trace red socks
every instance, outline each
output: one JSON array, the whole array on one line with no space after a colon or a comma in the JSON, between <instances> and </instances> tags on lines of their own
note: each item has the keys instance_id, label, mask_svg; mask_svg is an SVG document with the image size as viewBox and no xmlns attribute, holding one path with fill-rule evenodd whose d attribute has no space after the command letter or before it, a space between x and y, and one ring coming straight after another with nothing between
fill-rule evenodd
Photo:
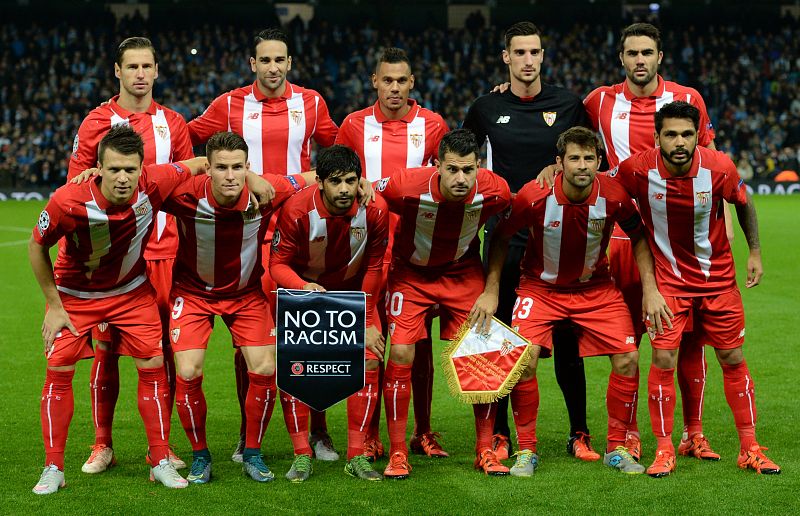
<instances>
[{"instance_id":1,"label":"red socks","mask_svg":"<svg viewBox=\"0 0 800 516\"><path fill-rule=\"evenodd\" d=\"M415 346L415 356L412 365L411 376L415 425L414 432L416 436L432 431L430 425L434 366L433 361L432 342L429 337L417 342Z\"/></svg>"},{"instance_id":2,"label":"red socks","mask_svg":"<svg viewBox=\"0 0 800 516\"><path fill-rule=\"evenodd\" d=\"M119 372L118 365L119 355L95 345L95 357L92 363L90 375L90 388L92 417L95 428L95 444L103 444L112 448L112 429L114 412L119 393Z\"/></svg>"},{"instance_id":3,"label":"red socks","mask_svg":"<svg viewBox=\"0 0 800 516\"><path fill-rule=\"evenodd\" d=\"M239 404L241 420L240 425L240 435L243 436L246 434L246 400L249 384L248 368L244 357L240 349L236 348L234 356L235 376L237 393L237 397Z\"/></svg>"},{"instance_id":4,"label":"red socks","mask_svg":"<svg viewBox=\"0 0 800 516\"><path fill-rule=\"evenodd\" d=\"M518 438L518 449L536 451L537 438L536 437L536 425L538 414L539 400L538 379L535 377L529 380L523 381L516 384L510 395L512 410Z\"/></svg>"},{"instance_id":5,"label":"red socks","mask_svg":"<svg viewBox=\"0 0 800 516\"><path fill-rule=\"evenodd\" d=\"M74 399L72 385L74 371L56 371L47 369L45 381L42 392L40 413L41 413L42 432L45 450L45 466L52 464L56 465L59 470L64 470L64 452L69 426L74 410Z\"/></svg>"},{"instance_id":6,"label":"red socks","mask_svg":"<svg viewBox=\"0 0 800 516\"><path fill-rule=\"evenodd\" d=\"M377 397L374 410L366 432L367 437L372 437L380 440L381 403L383 390L381 386L384 384L385 366L383 362L379 362L378 369L378 382Z\"/></svg>"},{"instance_id":7,"label":"red socks","mask_svg":"<svg viewBox=\"0 0 800 516\"><path fill-rule=\"evenodd\" d=\"M358 392L350 396L347 400L348 434L348 445L347 456L348 460L364 453L364 438L378 399L378 369L365 371L365 386Z\"/></svg>"},{"instance_id":8,"label":"red socks","mask_svg":"<svg viewBox=\"0 0 800 516\"><path fill-rule=\"evenodd\" d=\"M152 462L156 464L162 459L169 458L169 447L168 442L170 430L170 422L167 404L169 396L166 374L163 367L138 369L139 378L137 399L139 411L143 420L149 446L149 451Z\"/></svg>"},{"instance_id":9,"label":"red socks","mask_svg":"<svg viewBox=\"0 0 800 516\"><path fill-rule=\"evenodd\" d=\"M492 403L488 404L473 404L473 410L475 419L476 437L476 453L478 454L485 449L491 449L495 417L497 409L497 403Z\"/></svg>"},{"instance_id":10,"label":"red socks","mask_svg":"<svg viewBox=\"0 0 800 516\"><path fill-rule=\"evenodd\" d=\"M248 372L249 380L249 387L245 404L247 415L246 440L245 448L251 448L260 449L263 437L271 417L277 394L275 373L269 376Z\"/></svg>"},{"instance_id":11,"label":"red socks","mask_svg":"<svg viewBox=\"0 0 800 516\"><path fill-rule=\"evenodd\" d=\"M280 397L284 419L291 440L293 445L295 455L305 454L311 456L313 454L308 442L309 407L289 394L281 392Z\"/></svg>"},{"instance_id":12,"label":"red socks","mask_svg":"<svg viewBox=\"0 0 800 516\"><path fill-rule=\"evenodd\" d=\"M182 425L192 447L193 451L207 449L206 430L207 406L202 387L203 375L188 381L181 377L177 378L175 405Z\"/></svg>"},{"instance_id":13,"label":"red socks","mask_svg":"<svg viewBox=\"0 0 800 516\"><path fill-rule=\"evenodd\" d=\"M702 416L704 393L706 383L707 363L705 359L704 346L693 339L689 339L685 342L682 340L678 355L677 370L678 383L682 399L683 420L689 437L702 432Z\"/></svg>"},{"instance_id":14,"label":"red socks","mask_svg":"<svg viewBox=\"0 0 800 516\"><path fill-rule=\"evenodd\" d=\"M740 440L741 450L748 450L751 445L756 443L755 433L756 411L754 383L744 360L736 365L722 365L723 373L724 390L727 401L733 413L734 420Z\"/></svg>"},{"instance_id":15,"label":"red socks","mask_svg":"<svg viewBox=\"0 0 800 516\"><path fill-rule=\"evenodd\" d=\"M674 421L675 399L674 368L666 369L660 369L651 364L648 380L648 403L652 429L657 441L657 448L669 450L674 454L674 446L671 439Z\"/></svg>"},{"instance_id":16,"label":"red socks","mask_svg":"<svg viewBox=\"0 0 800 516\"><path fill-rule=\"evenodd\" d=\"M389 359L386 369L383 390L390 445L390 455L396 452L402 452L408 455L408 449L406 443L406 432L409 403L411 396L411 364L398 364Z\"/></svg>"},{"instance_id":17,"label":"red socks","mask_svg":"<svg viewBox=\"0 0 800 516\"><path fill-rule=\"evenodd\" d=\"M627 377L611 372L607 390L606 401L608 416L607 452L623 445L628 431L636 431L636 417L638 382L638 374L634 377Z\"/></svg>"}]
</instances>

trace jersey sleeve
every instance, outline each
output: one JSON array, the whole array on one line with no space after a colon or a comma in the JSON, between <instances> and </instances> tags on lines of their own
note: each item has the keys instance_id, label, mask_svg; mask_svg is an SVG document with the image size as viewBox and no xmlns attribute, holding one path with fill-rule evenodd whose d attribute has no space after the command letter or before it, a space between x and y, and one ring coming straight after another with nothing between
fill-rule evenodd
<instances>
[{"instance_id":1,"label":"jersey sleeve","mask_svg":"<svg viewBox=\"0 0 800 516\"><path fill-rule=\"evenodd\" d=\"M482 146L487 136L487 132L485 128L485 124L480 110L478 100L472 104L468 110L462 125L462 128L472 131L475 135L479 146Z\"/></svg>"},{"instance_id":2,"label":"jersey sleeve","mask_svg":"<svg viewBox=\"0 0 800 516\"><path fill-rule=\"evenodd\" d=\"M181 163L176 162L162 165L153 165L145 166L142 173L146 184L154 184L163 199L169 198L174 190L180 185L192 180L191 170L186 166Z\"/></svg>"},{"instance_id":3,"label":"jersey sleeve","mask_svg":"<svg viewBox=\"0 0 800 516\"><path fill-rule=\"evenodd\" d=\"M488 191L493 197L490 210L490 216L501 212L507 209L511 202L511 193L510 188L507 183L502 177L487 170L485 170L486 180L488 180L490 187Z\"/></svg>"},{"instance_id":4,"label":"jersey sleeve","mask_svg":"<svg viewBox=\"0 0 800 516\"><path fill-rule=\"evenodd\" d=\"M598 132L599 128L599 122L600 102L602 97L600 89L596 89L588 94L583 103L585 109L586 115L592 129Z\"/></svg>"},{"instance_id":5,"label":"jersey sleeve","mask_svg":"<svg viewBox=\"0 0 800 516\"><path fill-rule=\"evenodd\" d=\"M62 208L65 199L60 188L48 202L40 214L36 225L33 230L32 234L34 241L40 245L49 248L56 244L69 230L67 227L68 220Z\"/></svg>"},{"instance_id":6,"label":"jersey sleeve","mask_svg":"<svg viewBox=\"0 0 800 516\"><path fill-rule=\"evenodd\" d=\"M277 175L278 174L265 173L262 177L270 183L275 188L275 196L270 203L265 207L271 210L276 210L293 195L307 186L301 174L287 176Z\"/></svg>"},{"instance_id":7,"label":"jersey sleeve","mask_svg":"<svg viewBox=\"0 0 800 516\"><path fill-rule=\"evenodd\" d=\"M747 204L747 193L746 186L743 179L739 176L738 171L735 165L727 156L720 152L716 154L721 157L720 164L725 176L723 186L723 198L728 202L735 205L743 206Z\"/></svg>"},{"instance_id":8,"label":"jersey sleeve","mask_svg":"<svg viewBox=\"0 0 800 516\"><path fill-rule=\"evenodd\" d=\"M437 125L435 129L432 133L433 146L432 155L434 159L439 159L438 152L440 141L448 131L449 133L449 129L446 122L443 117L437 114ZM479 142L483 141L480 138L478 141Z\"/></svg>"},{"instance_id":9,"label":"jersey sleeve","mask_svg":"<svg viewBox=\"0 0 800 516\"><path fill-rule=\"evenodd\" d=\"M291 267L292 259L299 251L298 238L300 232L299 220L294 220L288 210L284 208L279 215L276 229L273 236L272 246L270 255L269 272L273 279L279 287L294 289L302 289L307 282L300 277Z\"/></svg>"},{"instance_id":10,"label":"jersey sleeve","mask_svg":"<svg viewBox=\"0 0 800 516\"><path fill-rule=\"evenodd\" d=\"M321 147L328 147L334 144L339 129L331 118L329 112L326 102L322 97L318 95L319 102L317 108L317 114L316 125L313 138Z\"/></svg>"},{"instance_id":11,"label":"jersey sleeve","mask_svg":"<svg viewBox=\"0 0 800 516\"><path fill-rule=\"evenodd\" d=\"M402 209L402 184L406 169L402 169L390 177L386 177L379 180L373 184L375 189L378 193L386 202L390 211L400 213Z\"/></svg>"},{"instance_id":12,"label":"jersey sleeve","mask_svg":"<svg viewBox=\"0 0 800 516\"><path fill-rule=\"evenodd\" d=\"M514 197L510 204L510 208L506 211L494 231L502 236L510 237L517 233L520 229L529 225L530 213L532 201L532 196L536 190L541 190L536 181L531 181L524 186Z\"/></svg>"},{"instance_id":13,"label":"jersey sleeve","mask_svg":"<svg viewBox=\"0 0 800 516\"><path fill-rule=\"evenodd\" d=\"M227 130L228 126L228 114L227 99L228 95L224 94L215 99L202 114L188 123L188 129L192 145L198 145L206 143L209 138L217 132Z\"/></svg>"},{"instance_id":14,"label":"jersey sleeve","mask_svg":"<svg viewBox=\"0 0 800 516\"><path fill-rule=\"evenodd\" d=\"M192 143L187 123L181 115L174 113L173 123L171 127L172 153L172 161L180 161L194 158Z\"/></svg>"},{"instance_id":15,"label":"jersey sleeve","mask_svg":"<svg viewBox=\"0 0 800 516\"><path fill-rule=\"evenodd\" d=\"M91 115L82 122L74 139L73 144L73 150L69 162L67 181L71 180L85 170L97 166L98 158L97 154L99 141L108 129L100 120L94 119Z\"/></svg>"},{"instance_id":16,"label":"jersey sleeve","mask_svg":"<svg viewBox=\"0 0 800 516\"><path fill-rule=\"evenodd\" d=\"M618 212L615 218L621 229L630 237L635 237L639 235L642 228L642 220L637 208L631 197L619 184L613 185L616 197L619 203Z\"/></svg>"},{"instance_id":17,"label":"jersey sleeve","mask_svg":"<svg viewBox=\"0 0 800 516\"><path fill-rule=\"evenodd\" d=\"M715 139L715 132L711 121L703 98L698 92L693 90L692 93L692 104L699 110L700 114L698 137L698 145L706 147Z\"/></svg>"},{"instance_id":18,"label":"jersey sleeve","mask_svg":"<svg viewBox=\"0 0 800 516\"><path fill-rule=\"evenodd\" d=\"M633 158L628 158L607 173L607 177L614 179L617 183L630 197L635 198L637 197L635 176L634 167L635 169Z\"/></svg>"}]
</instances>

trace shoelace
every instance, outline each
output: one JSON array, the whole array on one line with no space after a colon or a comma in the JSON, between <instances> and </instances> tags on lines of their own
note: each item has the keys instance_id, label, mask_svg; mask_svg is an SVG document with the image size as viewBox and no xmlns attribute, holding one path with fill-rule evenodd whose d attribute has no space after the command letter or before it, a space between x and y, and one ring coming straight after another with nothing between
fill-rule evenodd
<instances>
[{"instance_id":1,"label":"shoelace","mask_svg":"<svg viewBox=\"0 0 800 516\"><path fill-rule=\"evenodd\" d=\"M403 455L399 453L396 453L391 456L389 463L389 466L393 468L402 468L406 469L411 470L411 467Z\"/></svg>"},{"instance_id":2,"label":"shoelace","mask_svg":"<svg viewBox=\"0 0 800 516\"><path fill-rule=\"evenodd\" d=\"M93 462L102 451L107 448L107 446L103 444L96 444L91 446L92 451L88 460L86 461L90 463Z\"/></svg>"},{"instance_id":3,"label":"shoelace","mask_svg":"<svg viewBox=\"0 0 800 516\"><path fill-rule=\"evenodd\" d=\"M202 475L205 469L210 462L204 457L198 457L193 460L191 468L191 474L198 476Z\"/></svg>"},{"instance_id":4,"label":"shoelace","mask_svg":"<svg viewBox=\"0 0 800 516\"><path fill-rule=\"evenodd\" d=\"M442 437L438 432L429 432L420 436L420 443L423 448L429 448L441 449L441 445L435 440Z\"/></svg>"},{"instance_id":5,"label":"shoelace","mask_svg":"<svg viewBox=\"0 0 800 516\"><path fill-rule=\"evenodd\" d=\"M356 456L351 459L351 463L353 467L356 472L361 472L366 471L371 469L369 462L365 456L361 455L360 456Z\"/></svg>"},{"instance_id":6,"label":"shoelace","mask_svg":"<svg viewBox=\"0 0 800 516\"><path fill-rule=\"evenodd\" d=\"M500 465L500 463L496 456L494 452L488 450L481 453L480 466L486 466L490 467Z\"/></svg>"},{"instance_id":7,"label":"shoelace","mask_svg":"<svg viewBox=\"0 0 800 516\"><path fill-rule=\"evenodd\" d=\"M310 470L311 466L311 460L309 456L305 455L299 455L294 459L294 464L295 470L302 472L306 472Z\"/></svg>"}]
</instances>

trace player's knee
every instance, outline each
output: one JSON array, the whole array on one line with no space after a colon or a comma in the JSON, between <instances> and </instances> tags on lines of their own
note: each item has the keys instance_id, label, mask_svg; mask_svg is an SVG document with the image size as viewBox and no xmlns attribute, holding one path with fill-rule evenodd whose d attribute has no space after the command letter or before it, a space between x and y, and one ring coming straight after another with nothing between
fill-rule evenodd
<instances>
[{"instance_id":1,"label":"player's knee","mask_svg":"<svg viewBox=\"0 0 800 516\"><path fill-rule=\"evenodd\" d=\"M652 358L652 363L656 368L663 369L667 369L674 368L676 364L677 354L677 350L673 350L653 349Z\"/></svg>"},{"instance_id":2,"label":"player's knee","mask_svg":"<svg viewBox=\"0 0 800 516\"><path fill-rule=\"evenodd\" d=\"M369 371L377 370L380 362L377 360L366 360L365 364L365 368L368 372Z\"/></svg>"},{"instance_id":3,"label":"player's knee","mask_svg":"<svg viewBox=\"0 0 800 516\"><path fill-rule=\"evenodd\" d=\"M626 377L633 377L636 373L638 365L638 352L630 352L615 356L612 362L615 373Z\"/></svg>"},{"instance_id":4,"label":"player's knee","mask_svg":"<svg viewBox=\"0 0 800 516\"><path fill-rule=\"evenodd\" d=\"M730 349L717 349L715 350L720 363L726 365L736 365L740 363L744 360L743 352L741 347Z\"/></svg>"},{"instance_id":5,"label":"player's knee","mask_svg":"<svg viewBox=\"0 0 800 516\"><path fill-rule=\"evenodd\" d=\"M525 369L521 375L519 381L522 382L530 380L534 378L536 374L536 367L532 365L528 365Z\"/></svg>"},{"instance_id":6,"label":"player's knee","mask_svg":"<svg viewBox=\"0 0 800 516\"><path fill-rule=\"evenodd\" d=\"M390 357L393 362L405 365L413 363L415 352L414 345L392 345L390 349Z\"/></svg>"},{"instance_id":7,"label":"player's knee","mask_svg":"<svg viewBox=\"0 0 800 516\"><path fill-rule=\"evenodd\" d=\"M142 369L149 369L154 368L163 367L164 363L163 355L158 355L158 356L147 358L135 358L134 360L137 368Z\"/></svg>"}]
</instances>

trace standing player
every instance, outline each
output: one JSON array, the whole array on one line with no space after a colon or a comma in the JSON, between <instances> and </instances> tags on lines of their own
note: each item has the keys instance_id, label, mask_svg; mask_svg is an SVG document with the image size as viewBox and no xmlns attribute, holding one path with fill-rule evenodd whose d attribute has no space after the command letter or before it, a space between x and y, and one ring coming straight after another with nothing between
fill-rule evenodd
<instances>
[{"instance_id":1,"label":"standing player","mask_svg":"<svg viewBox=\"0 0 800 516\"><path fill-rule=\"evenodd\" d=\"M208 483L211 478L211 457L206 439L206 402L202 387L205 352L215 316L221 317L233 336L233 344L241 350L248 366L249 386L246 398L247 424L243 463L244 472L255 481L267 482L275 477L264 463L261 454L261 443L272 413L276 396L274 335L269 335L273 318L261 288L261 247L271 213L302 186L295 177L268 175L277 193L270 203L257 209L250 202L245 180L261 181L257 176L248 177L247 145L242 137L230 132L214 134L206 143L206 155L209 161L209 175L197 178L177 188L165 203L163 209L175 215L178 221L180 241L173 287L169 300L172 307L170 330L177 366L176 408L193 450L193 462L187 480L194 483Z\"/></svg>"},{"instance_id":2,"label":"standing player","mask_svg":"<svg viewBox=\"0 0 800 516\"><path fill-rule=\"evenodd\" d=\"M604 142L609 168L613 168L632 155L654 148L654 113L667 103L678 100L689 102L699 110L700 116L698 144L714 150L714 132L702 97L696 90L663 79L657 72L663 56L659 29L650 24L636 23L625 28L621 33L619 55L627 79L619 84L597 88L586 97L584 104L594 129L599 132ZM720 460L720 455L713 451L702 431L702 413L707 366L704 354L704 346L693 337L690 332L681 342L678 364L678 380L683 401L684 433L678 450L680 454L708 460ZM626 301L634 318L638 342L644 331L644 325L638 318L641 308L641 286L630 243L623 231L616 228L609 246L609 262L612 274ZM636 430L630 436L628 445L638 459L640 453L639 435ZM581 369L573 372L577 375L584 375Z\"/></svg>"},{"instance_id":3,"label":"standing player","mask_svg":"<svg viewBox=\"0 0 800 516\"><path fill-rule=\"evenodd\" d=\"M403 49L388 47L381 54L372 77L372 83L378 94L378 100L374 105L346 116L335 141L349 147L358 154L366 179L374 181L391 176L397 170L430 165L437 156L439 142L448 129L446 123L440 115L418 105L409 95L415 80L407 54ZM412 374L412 384L414 404L415 430L411 442L411 450L442 458L448 456L436 440L437 434L431 431L430 422L433 381L433 361L432 344L429 337L417 344ZM384 454L379 435L380 409L380 390L378 403L370 425L365 446L365 453L372 461ZM384 261L383 276L384 290L390 265L394 231L398 218L392 213L390 220L389 247ZM425 319L430 334L431 316ZM386 317L384 310L380 307L382 317ZM383 362L379 365L382 378Z\"/></svg>"},{"instance_id":4,"label":"standing player","mask_svg":"<svg viewBox=\"0 0 800 516\"><path fill-rule=\"evenodd\" d=\"M58 189L40 216L29 246L29 257L37 280L45 296L48 305L42 328L48 367L41 400L42 428L46 455L44 472L33 490L35 494L52 494L64 485L64 451L74 407L72 384L76 361L93 356L90 340L91 329L104 322L115 328L119 335L115 352L133 357L139 374L137 399L149 445L148 457L152 464L151 479L173 488L186 487L187 483L176 471L169 459L170 420L165 406L169 398L161 348L161 326L154 292L145 275L144 246L152 230L157 211L170 192L192 174L205 171L205 158L167 165L142 167L144 147L141 137L131 128L123 126L111 129L99 143L100 177L80 185L68 184ZM63 237L65 242L53 269L48 250Z\"/></svg>"},{"instance_id":5,"label":"standing player","mask_svg":"<svg viewBox=\"0 0 800 516\"><path fill-rule=\"evenodd\" d=\"M390 178L382 179L379 187L391 210L401 216L401 222L395 236L394 261L387 288L389 329L391 344L383 389L390 445L390 460L383 474L388 478L406 479L411 471L406 443L406 429L411 392L409 384L416 343L426 336L425 315L434 305L439 304L441 338L448 341L467 319L471 305L484 288L484 275L480 259L478 232L487 219L508 207L511 195L506 181L486 169L479 168L479 148L474 135L469 130L459 129L447 133L440 142L436 166L398 171ZM509 470L499 462L491 448L493 422L496 404L473 404L477 437L475 467L490 475L507 475Z\"/></svg>"},{"instance_id":6,"label":"standing player","mask_svg":"<svg viewBox=\"0 0 800 516\"><path fill-rule=\"evenodd\" d=\"M588 128L576 127L563 132L559 139L557 163L564 171L555 177L553 188L543 188L532 180L516 194L509 216L500 223L490 245L488 276L484 293L475 305L477 324L487 324L497 306L501 273L509 242L524 227L530 234L522 263L522 273L513 315L513 327L531 342L532 363L512 391L511 400L520 449L510 474L517 476L532 476L539 463L536 447L536 428L539 400L536 366L540 354L549 355L553 348L552 331L557 321L569 319L578 327L580 356L609 355L612 367L606 398L608 414L608 439L605 463L626 473L643 473L644 469L629 453L624 444L628 429L635 428L638 384L638 354L630 315L620 292L614 285L608 270L606 250L614 224L618 222L634 240L634 253L642 273L644 293L643 306L653 321L661 328L661 318L670 319L665 303L655 285L652 256L641 232L641 219L629 195L609 177L597 176L600 142Z\"/></svg>"},{"instance_id":7,"label":"standing player","mask_svg":"<svg viewBox=\"0 0 800 516\"><path fill-rule=\"evenodd\" d=\"M475 100L465 118L463 127L472 130L480 142L487 141L487 168L506 178L512 192L516 192L544 168L552 163L559 134L571 127L581 125L588 126L585 111L579 98L566 89L543 83L540 77L544 55L540 31L532 22L518 22L505 31L505 47L502 56L509 69L510 87L505 93L484 95ZM566 359L577 354L577 343L570 330L556 332L555 340L559 343L555 352L556 376L564 395L569 414L572 436L587 435L586 416L585 383L575 385L572 378L562 379L558 373L562 355ZM510 326L515 297L514 290L519 283L520 263L526 245L527 233L521 232L512 239L502 274L500 288L501 295L497 312L498 318ZM510 451L509 432L506 413L508 400L504 397L499 403L495 432L495 449L501 459L507 458ZM493 218L487 222L485 241L489 241L499 219ZM586 452L592 454L595 460L600 457L589 448Z\"/></svg>"},{"instance_id":8,"label":"standing player","mask_svg":"<svg viewBox=\"0 0 800 516\"><path fill-rule=\"evenodd\" d=\"M192 158L193 154L186 123L180 114L155 102L152 94L153 84L158 75L158 63L155 49L148 38L132 37L124 40L118 47L114 69L120 85L119 94L95 109L84 119L75 138L68 173L69 180L98 163L98 148L101 138L114 126L122 124L131 126L144 140L144 165L163 164ZM108 325L102 322L92 331L97 343L90 376L91 404L95 435L95 441L90 456L81 469L86 473L100 473L114 463L112 432L113 417L119 390L118 355L109 349L115 339ZM156 219L155 226L144 252L147 268L147 276L154 288L164 331L168 328L169 298L173 263L177 247L177 235L173 218L160 211ZM169 340L164 338L163 348L168 378L170 396L164 408L171 414L175 382L175 370ZM179 469L186 465L170 451L171 459Z\"/></svg>"},{"instance_id":9,"label":"standing player","mask_svg":"<svg viewBox=\"0 0 800 516\"><path fill-rule=\"evenodd\" d=\"M735 166L726 155L697 145L701 118L700 111L689 103L677 101L665 105L655 115L655 142L658 147L635 155L624 161L612 173L638 202L655 256L657 281L674 316L673 327L660 336L650 332L653 355L648 381L649 406L652 428L657 440L656 459L646 472L655 478L669 475L676 467L675 451L671 438L675 405L674 377L677 351L689 315L694 311L694 327L714 348L722 368L725 396L732 411L740 442L738 467L766 474L780 474L780 467L765 456L755 437L756 414L754 385L742 352L745 332L743 306L736 280L733 259L725 228L723 200L734 204L750 251L747 266L747 288L757 286L763 273L755 209Z\"/></svg>"},{"instance_id":10,"label":"standing player","mask_svg":"<svg viewBox=\"0 0 800 516\"><path fill-rule=\"evenodd\" d=\"M366 349L365 386L347 399L348 430L347 475L371 481L383 480L381 475L374 471L364 452L365 432L377 400L378 382L378 360L383 360L384 342L375 307L381 288L382 263L386 250L388 234L388 211L382 199L363 207L356 200L361 169L357 155L346 146L337 145L320 151L317 164L317 188L309 187L288 201L282 209L274 237L270 271L277 284L285 288L322 291L329 290L362 291L366 293ZM290 395L281 392L281 401L285 421L294 448L295 458L286 478L294 483L306 481L312 472L311 457L312 452L308 438L309 407Z\"/></svg>"},{"instance_id":11,"label":"standing player","mask_svg":"<svg viewBox=\"0 0 800 516\"><path fill-rule=\"evenodd\" d=\"M204 144L212 134L221 131L231 131L243 137L248 145L250 163L253 171L259 174L268 173L280 175L299 174L310 169L311 139L326 148L334 143L338 129L330 117L325 101L318 92L292 84L285 79L291 68L293 58L289 55L287 35L279 29L269 28L255 35L250 65L257 78L253 84L224 93L215 99L202 115L189 122L189 130L193 145ZM244 402L247 390L247 367L241 353L237 351L235 357L237 388L241 413L240 439L233 457L236 462L241 461L246 423ZM316 419L315 428L322 427L320 434L314 433L317 455L324 460L339 459L325 431L324 414ZM264 268L268 268L269 244L276 219L274 217L267 233L263 252ZM274 283L266 273L263 278L263 289L269 299L274 300Z\"/></svg>"}]
</instances>

